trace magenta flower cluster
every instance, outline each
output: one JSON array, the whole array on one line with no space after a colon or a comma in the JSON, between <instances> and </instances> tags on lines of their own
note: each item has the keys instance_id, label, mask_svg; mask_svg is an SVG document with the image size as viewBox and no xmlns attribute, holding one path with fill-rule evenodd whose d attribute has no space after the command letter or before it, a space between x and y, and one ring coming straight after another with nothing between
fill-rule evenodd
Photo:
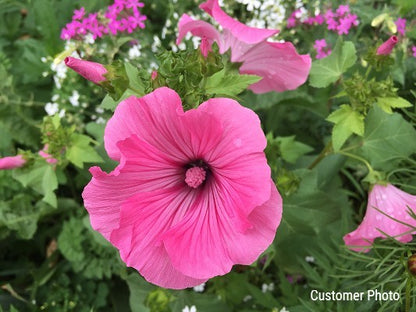
<instances>
[{"instance_id":1,"label":"magenta flower cluster","mask_svg":"<svg viewBox=\"0 0 416 312\"><path fill-rule=\"evenodd\" d=\"M330 55L332 51L329 47L325 39L321 39L315 41L314 47L317 53L316 57L317 59L321 59L326 57Z\"/></svg>"},{"instance_id":2,"label":"magenta flower cluster","mask_svg":"<svg viewBox=\"0 0 416 312\"><path fill-rule=\"evenodd\" d=\"M355 14L351 14L350 9L348 5L341 5L334 11L330 9L325 12L326 13L316 15L313 17L307 17L306 19L302 19L302 15L300 10L295 10L290 16L287 21L287 27L292 28L298 25L321 25L326 23L327 29L335 32L339 35L348 34L350 29L354 26L358 26L359 22Z\"/></svg>"},{"instance_id":3,"label":"magenta flower cluster","mask_svg":"<svg viewBox=\"0 0 416 312\"><path fill-rule=\"evenodd\" d=\"M124 32L131 33L139 27L143 29L145 27L144 22L146 20L146 16L141 14L139 9L145 5L138 0L115 0L113 4L107 7L107 9L103 15L101 12L95 12L87 15L83 6L79 10L75 10L71 22L64 27L61 32L61 39L66 40L74 39L79 40L83 39L86 35L91 34L94 39L100 38L104 35L116 35Z\"/></svg>"}]
</instances>

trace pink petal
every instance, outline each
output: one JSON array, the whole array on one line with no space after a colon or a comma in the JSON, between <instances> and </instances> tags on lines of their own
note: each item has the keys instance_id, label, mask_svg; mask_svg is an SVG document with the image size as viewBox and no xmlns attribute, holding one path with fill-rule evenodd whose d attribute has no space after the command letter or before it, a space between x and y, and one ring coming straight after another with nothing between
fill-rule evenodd
<instances>
[{"instance_id":1,"label":"pink petal","mask_svg":"<svg viewBox=\"0 0 416 312\"><path fill-rule=\"evenodd\" d=\"M175 91L168 88L160 88L140 99L132 96L121 102L117 107L113 116L108 122L106 127L104 136L105 148L108 154L113 160L120 160L120 152L117 146L117 142L124 140L134 134L138 135L142 139L147 139L151 140L152 136L161 136L165 135L168 139L173 137L170 133L170 128L177 128L177 113L183 112L181 100ZM173 147L176 151L177 147L171 146L175 143L175 139L171 140L162 140L162 144L166 143L168 148Z\"/></svg>"},{"instance_id":2,"label":"pink petal","mask_svg":"<svg viewBox=\"0 0 416 312\"><path fill-rule=\"evenodd\" d=\"M195 160L203 156L206 150L209 150L216 145L221 136L222 128L215 119L209 113L202 116L199 111L189 110L184 114L180 98L176 92L168 88L164 87L158 89L147 95L141 98L131 97L119 104L113 116L109 121L105 130L104 140L106 150L110 157L116 160L120 159L120 152L116 143L134 134L178 162L184 164L191 159ZM209 133L206 129L210 129Z\"/></svg>"},{"instance_id":3,"label":"pink petal","mask_svg":"<svg viewBox=\"0 0 416 312\"><path fill-rule=\"evenodd\" d=\"M304 83L308 76L311 65L311 59L309 55L299 55L293 45L289 42L281 43L262 42L251 49L238 59L237 62L243 62L239 72L242 74L253 74L263 77L263 79L249 87L254 93L263 93L271 91L282 91L295 89Z\"/></svg>"},{"instance_id":4,"label":"pink petal","mask_svg":"<svg viewBox=\"0 0 416 312\"><path fill-rule=\"evenodd\" d=\"M416 221L408 215L407 211L408 207L416 211L416 197L404 192L390 184L386 186L375 185L369 195L366 214L358 228L354 231L344 236L345 244L351 246L370 246L376 237L385 238L387 237L378 230L380 230L390 236L396 236L404 233L410 230L411 228L393 220L380 212L373 207L375 207L382 211L393 218L416 227ZM412 234L406 234L395 239L404 243L412 240ZM349 247L355 251L369 252L369 248Z\"/></svg>"},{"instance_id":5,"label":"pink petal","mask_svg":"<svg viewBox=\"0 0 416 312\"><path fill-rule=\"evenodd\" d=\"M207 279L197 279L185 275L174 268L165 249L161 240L162 235L172 226L176 224L178 219L181 219L193 200L197 192L183 186L167 188L152 192L138 194L130 199L122 206L120 220L120 227L112 232L111 241L120 251L120 255L123 261L129 266L133 267L139 271L147 281L166 288L183 289L181 288L192 287L203 283Z\"/></svg>"},{"instance_id":6,"label":"pink petal","mask_svg":"<svg viewBox=\"0 0 416 312\"><path fill-rule=\"evenodd\" d=\"M225 13L220 7L217 0L208 0L200 5L200 8L207 12L210 15L225 29L230 30L233 35L240 40L246 43L251 44L255 44L263 41L277 33L278 33L278 30L266 29L262 29L258 28L250 27L232 18Z\"/></svg>"},{"instance_id":7,"label":"pink petal","mask_svg":"<svg viewBox=\"0 0 416 312\"><path fill-rule=\"evenodd\" d=\"M22 155L17 155L15 156L11 156L0 158L0 170L9 169L13 169L21 167L26 163L26 161L23 157Z\"/></svg>"},{"instance_id":8,"label":"pink petal","mask_svg":"<svg viewBox=\"0 0 416 312\"><path fill-rule=\"evenodd\" d=\"M193 20L189 15L183 14L179 22L178 27L179 32L177 37L176 44L180 43L188 32L192 32L192 35L197 36L202 38L206 38L210 41L211 45L213 41L216 41L219 45L221 40L221 36L219 32L210 24L204 21L197 20Z\"/></svg>"},{"instance_id":9,"label":"pink petal","mask_svg":"<svg viewBox=\"0 0 416 312\"><path fill-rule=\"evenodd\" d=\"M184 183L180 178L182 174L182 169L177 167L172 160L152 146L135 136L133 136L117 144L123 155L121 163L114 171L108 174L102 172L100 168L94 167L89 170L94 177L85 188L82 196L84 200L84 204L89 214L92 227L99 232L107 239L109 239L111 232L119 226L119 220L120 208L124 201L133 196L139 192L146 192L179 184L183 185Z\"/></svg>"},{"instance_id":10,"label":"pink petal","mask_svg":"<svg viewBox=\"0 0 416 312\"><path fill-rule=\"evenodd\" d=\"M94 62L78 59L71 57L67 57L65 60L65 65L72 69L86 79L93 82L93 83L98 84L107 79L103 75L107 73L107 69L101 64Z\"/></svg>"},{"instance_id":11,"label":"pink petal","mask_svg":"<svg viewBox=\"0 0 416 312\"><path fill-rule=\"evenodd\" d=\"M221 193L214 184L210 185L211 190L200 196L183 221L165 233L163 241L173 265L177 269L187 275L203 279L228 273L234 264L251 264L270 245L274 238L276 229L280 222L282 210L282 201L273 183L270 190L269 184L269 191L272 195L263 205L256 207L246 220L240 216L229 217L224 207L231 204L227 194ZM244 223L244 228L237 225Z\"/></svg>"}]
</instances>

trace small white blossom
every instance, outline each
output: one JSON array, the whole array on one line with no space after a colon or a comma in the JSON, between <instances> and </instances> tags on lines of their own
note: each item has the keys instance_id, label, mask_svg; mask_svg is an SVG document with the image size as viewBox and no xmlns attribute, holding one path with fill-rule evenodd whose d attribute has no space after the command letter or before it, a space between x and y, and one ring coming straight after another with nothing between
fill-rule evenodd
<instances>
[{"instance_id":1,"label":"small white blossom","mask_svg":"<svg viewBox=\"0 0 416 312\"><path fill-rule=\"evenodd\" d=\"M243 298L243 302L246 302L252 299L252 296L251 295L247 295Z\"/></svg>"},{"instance_id":2,"label":"small white blossom","mask_svg":"<svg viewBox=\"0 0 416 312\"><path fill-rule=\"evenodd\" d=\"M193 290L196 292L203 292L205 288L205 285L207 284L203 283L197 286L193 287Z\"/></svg>"},{"instance_id":3,"label":"small white blossom","mask_svg":"<svg viewBox=\"0 0 416 312\"><path fill-rule=\"evenodd\" d=\"M56 114L59 110L59 107L57 103L53 103L47 102L49 103L46 103L44 108L47 114L51 116Z\"/></svg>"},{"instance_id":4,"label":"small white blossom","mask_svg":"<svg viewBox=\"0 0 416 312\"><path fill-rule=\"evenodd\" d=\"M267 285L268 284L263 283L262 286L262 292L265 293L268 291L270 291L270 292L274 290L274 283L271 283Z\"/></svg>"},{"instance_id":5,"label":"small white blossom","mask_svg":"<svg viewBox=\"0 0 416 312\"><path fill-rule=\"evenodd\" d=\"M75 107L78 107L79 105L79 98L80 96L77 90L73 90L72 94L69 98L69 102Z\"/></svg>"},{"instance_id":6,"label":"small white blossom","mask_svg":"<svg viewBox=\"0 0 416 312\"><path fill-rule=\"evenodd\" d=\"M312 256L306 256L305 259L306 262L310 263L314 263L315 262L315 258Z\"/></svg>"},{"instance_id":7,"label":"small white blossom","mask_svg":"<svg viewBox=\"0 0 416 312\"><path fill-rule=\"evenodd\" d=\"M191 307L187 306L184 307L182 311L183 312L197 312L197 310L195 306L193 304Z\"/></svg>"},{"instance_id":8,"label":"small white blossom","mask_svg":"<svg viewBox=\"0 0 416 312\"><path fill-rule=\"evenodd\" d=\"M128 53L129 59L134 59L140 57L141 53L140 49L142 45L138 44L133 46L129 49Z\"/></svg>"},{"instance_id":9,"label":"small white blossom","mask_svg":"<svg viewBox=\"0 0 416 312\"><path fill-rule=\"evenodd\" d=\"M280 311L281 312L288 312L290 311L285 308L287 307L283 307Z\"/></svg>"},{"instance_id":10,"label":"small white blossom","mask_svg":"<svg viewBox=\"0 0 416 312\"><path fill-rule=\"evenodd\" d=\"M106 121L103 117L99 117L94 121L98 124L105 124L106 122Z\"/></svg>"},{"instance_id":11,"label":"small white blossom","mask_svg":"<svg viewBox=\"0 0 416 312\"><path fill-rule=\"evenodd\" d=\"M84 38L84 43L89 44L94 44L95 42L95 41L91 33L89 33L85 35Z\"/></svg>"}]
</instances>

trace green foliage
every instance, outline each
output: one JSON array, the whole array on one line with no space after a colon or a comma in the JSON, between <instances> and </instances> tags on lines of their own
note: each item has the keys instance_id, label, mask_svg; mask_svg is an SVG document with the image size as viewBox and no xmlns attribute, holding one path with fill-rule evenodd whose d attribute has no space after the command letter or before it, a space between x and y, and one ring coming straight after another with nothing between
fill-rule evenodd
<instances>
[{"instance_id":1,"label":"green foliage","mask_svg":"<svg viewBox=\"0 0 416 312\"><path fill-rule=\"evenodd\" d=\"M234 98L243 91L251 84L258 82L262 78L257 76L253 75L225 74L227 73L226 69L223 69L218 72L207 78L205 86L206 93L216 96L222 96Z\"/></svg>"},{"instance_id":2,"label":"green foliage","mask_svg":"<svg viewBox=\"0 0 416 312\"><path fill-rule=\"evenodd\" d=\"M377 98L377 104L381 109L387 113L391 114L393 108L403 108L412 107L412 104L406 100L400 97L379 97L381 98Z\"/></svg>"},{"instance_id":3,"label":"green foliage","mask_svg":"<svg viewBox=\"0 0 416 312\"><path fill-rule=\"evenodd\" d=\"M365 114L368 110L372 108L375 103L379 104L381 99L386 98L388 99L397 98L396 92L397 90L394 85L393 80L389 78L379 81L374 78L370 79L357 73L355 73L352 77L344 82L345 93L347 94L353 108ZM408 107L406 106L395 106L398 107ZM383 106L387 109L387 105Z\"/></svg>"},{"instance_id":4,"label":"green foliage","mask_svg":"<svg viewBox=\"0 0 416 312\"><path fill-rule=\"evenodd\" d=\"M373 167L385 170L392 167L395 162L416 152L416 131L413 126L409 123L398 113L388 114L378 107L374 107L369 113L366 119L366 127L362 143L361 150L363 154L370 162Z\"/></svg>"},{"instance_id":5,"label":"green foliage","mask_svg":"<svg viewBox=\"0 0 416 312\"><path fill-rule=\"evenodd\" d=\"M341 105L339 109L330 114L327 118L327 120L334 123L335 125L332 132L332 137L333 147L335 151L338 151L343 145L346 141L353 133L363 137L364 133L364 116L358 112L354 110L351 106L347 105Z\"/></svg>"},{"instance_id":6,"label":"green foliage","mask_svg":"<svg viewBox=\"0 0 416 312\"><path fill-rule=\"evenodd\" d=\"M68 160L78 167L82 168L84 163L96 163L103 162L103 160L99 154L89 145L93 140L88 136L80 134L72 133L70 140L70 144L66 152L66 156Z\"/></svg>"},{"instance_id":7,"label":"green foliage","mask_svg":"<svg viewBox=\"0 0 416 312\"><path fill-rule=\"evenodd\" d=\"M31 195L19 194L12 199L7 201L0 201L0 233L5 234L4 227L11 231L15 231L18 236L23 239L31 239L34 235L36 231L38 219L43 215L51 210L51 207L38 202L33 204Z\"/></svg>"},{"instance_id":8,"label":"green foliage","mask_svg":"<svg viewBox=\"0 0 416 312\"><path fill-rule=\"evenodd\" d=\"M88 278L96 278L101 279L105 277L110 278L113 273L120 273L123 268L119 260L116 250L100 236L97 236L87 227L88 219L83 219L72 218L64 224L62 230L58 238L58 248L65 258L70 262L74 272L79 273Z\"/></svg>"},{"instance_id":9,"label":"green foliage","mask_svg":"<svg viewBox=\"0 0 416 312\"><path fill-rule=\"evenodd\" d=\"M332 83L337 81L343 73L345 73L348 69L354 65L357 59L355 45L351 42L342 42L340 38L340 40L338 40L336 45L330 56L320 60L314 61L310 72L310 85L317 88L321 88L329 86Z\"/></svg>"},{"instance_id":10,"label":"green foliage","mask_svg":"<svg viewBox=\"0 0 416 312\"><path fill-rule=\"evenodd\" d=\"M56 196L54 192L58 187L58 183L56 173L52 165L48 163L43 159L38 159L32 166L15 170L13 177L21 183L25 187L29 187L31 188L43 196L42 200L54 207L57 207L57 201Z\"/></svg>"}]
</instances>

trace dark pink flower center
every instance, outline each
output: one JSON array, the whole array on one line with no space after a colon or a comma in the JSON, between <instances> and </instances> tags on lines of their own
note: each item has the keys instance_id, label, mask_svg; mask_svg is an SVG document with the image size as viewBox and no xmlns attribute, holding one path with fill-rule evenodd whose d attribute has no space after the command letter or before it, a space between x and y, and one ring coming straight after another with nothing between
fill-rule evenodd
<instances>
[{"instance_id":1,"label":"dark pink flower center","mask_svg":"<svg viewBox=\"0 0 416 312\"><path fill-rule=\"evenodd\" d=\"M185 181L187 185L193 188L197 188L205 181L206 177L206 170L203 168L198 166L194 166L186 170L185 177Z\"/></svg>"}]
</instances>

